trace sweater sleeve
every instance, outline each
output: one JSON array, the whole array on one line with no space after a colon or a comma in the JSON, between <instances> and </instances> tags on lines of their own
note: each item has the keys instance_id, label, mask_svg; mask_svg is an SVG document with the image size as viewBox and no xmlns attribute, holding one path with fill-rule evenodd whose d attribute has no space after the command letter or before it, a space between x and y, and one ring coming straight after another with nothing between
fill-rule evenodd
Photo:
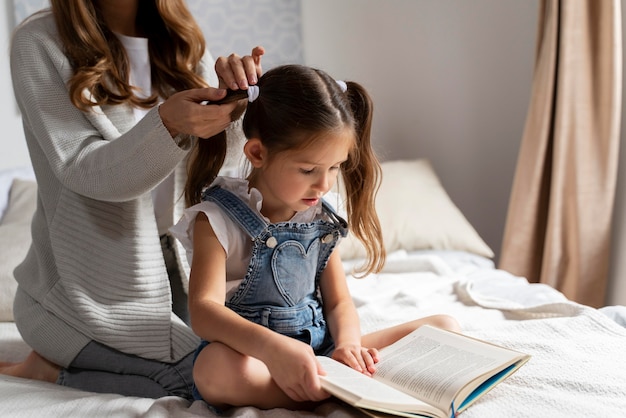
<instances>
[{"instance_id":1,"label":"sweater sleeve","mask_svg":"<svg viewBox=\"0 0 626 418\"><path fill-rule=\"evenodd\" d=\"M33 161L34 165L47 164L50 171L63 185L76 193L98 200L109 201L126 201L142 195L155 187L184 159L188 151L178 147L161 121L156 107L135 125L131 107L127 105L109 106L105 109L95 108L90 112L82 112L70 102L67 85L73 70L60 44L52 15L44 15L19 27L14 34L11 49L11 71L16 99L22 114L24 129L30 147L38 147L37 155L44 157L45 161Z\"/></svg>"}]
</instances>

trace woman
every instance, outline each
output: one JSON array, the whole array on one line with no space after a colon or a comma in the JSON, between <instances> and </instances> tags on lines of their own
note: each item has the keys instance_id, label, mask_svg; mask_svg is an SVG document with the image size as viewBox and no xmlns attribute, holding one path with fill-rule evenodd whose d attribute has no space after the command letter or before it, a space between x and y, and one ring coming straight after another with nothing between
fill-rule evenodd
<instances>
[{"instance_id":1,"label":"woman","mask_svg":"<svg viewBox=\"0 0 626 418\"><path fill-rule=\"evenodd\" d=\"M188 265L180 257L166 230L182 214L186 159L192 143L212 136L230 126L230 114L236 105L203 105L224 98L225 90L212 87L218 84L203 36L183 0L51 0L51 11L31 17L15 31L11 51L11 69L16 98L23 116L24 131L38 185L38 202L32 225L33 244L24 262L14 272L19 285L14 305L15 320L22 337L34 350L23 363L2 367L5 374L45 380L80 389L148 397L175 395L191 398L191 356L199 341L185 322ZM219 58L214 66L222 86L245 89L261 74L260 60L264 50L257 46L250 56Z\"/></svg>"}]
</instances>

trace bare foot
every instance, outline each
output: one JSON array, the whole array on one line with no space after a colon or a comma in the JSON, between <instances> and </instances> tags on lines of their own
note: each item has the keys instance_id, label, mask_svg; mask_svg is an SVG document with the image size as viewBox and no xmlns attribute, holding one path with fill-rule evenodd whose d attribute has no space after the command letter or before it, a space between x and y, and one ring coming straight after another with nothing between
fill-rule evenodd
<instances>
[{"instance_id":1,"label":"bare foot","mask_svg":"<svg viewBox=\"0 0 626 418\"><path fill-rule=\"evenodd\" d=\"M44 358L34 351L32 351L24 361L19 363L0 363L0 374L29 379L39 380L53 383L57 381L60 371L60 367Z\"/></svg>"}]
</instances>

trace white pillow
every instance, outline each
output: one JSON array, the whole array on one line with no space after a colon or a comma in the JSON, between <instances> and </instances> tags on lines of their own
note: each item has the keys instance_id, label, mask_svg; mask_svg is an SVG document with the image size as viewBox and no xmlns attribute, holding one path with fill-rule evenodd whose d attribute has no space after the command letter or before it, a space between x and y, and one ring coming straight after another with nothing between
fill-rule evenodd
<instances>
[{"instance_id":1,"label":"white pillow","mask_svg":"<svg viewBox=\"0 0 626 418\"><path fill-rule=\"evenodd\" d=\"M0 170L0 220L2 217L8 204L10 190L14 179L17 178L34 180L34 173L32 167L28 166L29 167L19 167Z\"/></svg>"},{"instance_id":2,"label":"white pillow","mask_svg":"<svg viewBox=\"0 0 626 418\"><path fill-rule=\"evenodd\" d=\"M35 181L24 180L15 178L10 189L8 204L0 225L0 322L13 321L13 301L17 286L13 273L16 266L24 260L31 243L31 233L30 224L36 205L36 185Z\"/></svg>"},{"instance_id":3,"label":"white pillow","mask_svg":"<svg viewBox=\"0 0 626 418\"><path fill-rule=\"evenodd\" d=\"M435 250L450 250L465 251L489 258L494 256L493 252L463 215L443 188L429 161L425 159L382 162L382 182L376 200L376 207L381 224L385 248L388 253L401 249L409 251L430 249ZM341 257L345 260L365 257L364 247L355 237L350 235L340 243L339 249Z\"/></svg>"}]
</instances>

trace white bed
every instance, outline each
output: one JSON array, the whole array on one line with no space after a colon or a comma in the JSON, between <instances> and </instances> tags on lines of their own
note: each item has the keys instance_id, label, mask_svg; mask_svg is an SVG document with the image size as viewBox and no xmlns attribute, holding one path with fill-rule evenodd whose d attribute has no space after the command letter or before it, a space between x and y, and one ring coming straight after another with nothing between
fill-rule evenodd
<instances>
[{"instance_id":1,"label":"white bed","mask_svg":"<svg viewBox=\"0 0 626 418\"><path fill-rule=\"evenodd\" d=\"M516 373L479 400L460 416L467 418L512 417L614 417L626 415L626 335L624 307L609 307L597 310L568 301L562 294L547 286L529 283L525 280L493 267L490 250L448 197L426 160L384 163L384 180L377 203L390 254L384 272L359 279L349 276L348 280L365 332L434 313L449 313L460 321L465 333L532 354L531 360ZM192 403L172 397L155 400L84 392L36 381L0 376L0 417L214 417L201 401ZM11 271L28 246L28 215L32 209L35 186L26 170L20 172L0 173L0 199L6 196L0 228L0 322L0 361L19 361L29 352L12 322L10 307L14 287ZM272 417L289 416L312 417L359 417L359 412L331 399L312 411L260 410L253 408L234 408L223 415L230 417ZM362 251L351 240L341 246L347 272L358 262Z\"/></svg>"}]
</instances>

